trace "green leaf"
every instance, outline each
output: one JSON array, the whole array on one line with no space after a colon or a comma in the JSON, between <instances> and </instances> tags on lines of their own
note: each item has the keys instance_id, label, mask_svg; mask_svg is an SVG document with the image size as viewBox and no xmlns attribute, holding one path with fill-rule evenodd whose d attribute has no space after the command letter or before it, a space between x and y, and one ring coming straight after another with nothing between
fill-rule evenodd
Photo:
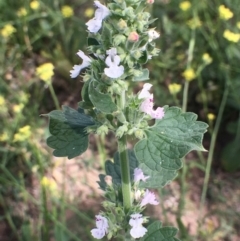
<instances>
[{"instance_id":1,"label":"green leaf","mask_svg":"<svg viewBox=\"0 0 240 241\"><path fill-rule=\"evenodd\" d=\"M112 102L111 96L108 94L104 94L98 91L94 86L94 81L92 81L89 86L89 97L91 101L96 108L104 113L110 114L113 112L117 111L117 107L116 104Z\"/></svg>"},{"instance_id":2,"label":"green leaf","mask_svg":"<svg viewBox=\"0 0 240 241\"><path fill-rule=\"evenodd\" d=\"M145 236L140 240L143 241L156 241L154 240L161 241L178 241L180 240L174 237L177 233L178 231L179 230L174 227L161 227L161 222L157 221L155 221L155 222L150 225L149 224L148 231Z\"/></svg>"},{"instance_id":3,"label":"green leaf","mask_svg":"<svg viewBox=\"0 0 240 241\"><path fill-rule=\"evenodd\" d=\"M99 178L100 180L96 182L99 184L100 190L101 188L104 192L106 190L107 184L105 180L105 176L107 175L101 174L100 173Z\"/></svg>"},{"instance_id":4,"label":"green leaf","mask_svg":"<svg viewBox=\"0 0 240 241\"><path fill-rule=\"evenodd\" d=\"M102 175L104 174L100 174L99 177L100 181L98 183L101 189L104 190L105 190L106 186L106 183L104 179L107 174L108 175L111 176L113 184L118 185L116 186L121 185L121 171L119 154L117 151L114 155L114 162L107 160L105 164L106 175ZM133 177L134 169L138 167L138 161L133 150L128 150L128 154L130 166L130 174L132 181L133 179Z\"/></svg>"},{"instance_id":5,"label":"green leaf","mask_svg":"<svg viewBox=\"0 0 240 241\"><path fill-rule=\"evenodd\" d=\"M79 102L79 106L83 108L84 109L89 109L93 107L93 105L89 97L89 87L90 81L86 81L88 82L85 82L82 88L81 94L82 98L82 100L83 101Z\"/></svg>"},{"instance_id":6,"label":"green leaf","mask_svg":"<svg viewBox=\"0 0 240 241\"><path fill-rule=\"evenodd\" d=\"M144 81L149 80L149 70L148 69L144 69L143 68L142 73L140 76L134 77L133 81Z\"/></svg>"},{"instance_id":7,"label":"green leaf","mask_svg":"<svg viewBox=\"0 0 240 241\"><path fill-rule=\"evenodd\" d=\"M165 114L163 119L156 121L155 125L151 127L146 131L146 138L138 142L135 146L136 157L141 164L140 166L145 174L151 177L145 182L142 185L149 188L158 188L165 185L176 177L178 169L182 168L182 163L181 159L189 152L193 150L205 151L202 145L203 134L206 132L207 124L196 120L197 119L197 115L193 113L182 113L181 109L176 107L165 107Z\"/></svg>"},{"instance_id":8,"label":"green leaf","mask_svg":"<svg viewBox=\"0 0 240 241\"><path fill-rule=\"evenodd\" d=\"M100 45L100 44L95 38L89 37L87 40L88 47L89 46L96 46Z\"/></svg>"},{"instance_id":9,"label":"green leaf","mask_svg":"<svg viewBox=\"0 0 240 241\"><path fill-rule=\"evenodd\" d=\"M49 117L49 129L51 136L47 140L48 147L54 148L53 155L57 157L63 157L67 156L70 159L82 154L84 152L85 152L88 146L88 135L85 129L88 125L93 125L94 123L91 117L84 114L80 108L78 111L64 105L63 111L55 110L46 115Z\"/></svg>"}]
</instances>

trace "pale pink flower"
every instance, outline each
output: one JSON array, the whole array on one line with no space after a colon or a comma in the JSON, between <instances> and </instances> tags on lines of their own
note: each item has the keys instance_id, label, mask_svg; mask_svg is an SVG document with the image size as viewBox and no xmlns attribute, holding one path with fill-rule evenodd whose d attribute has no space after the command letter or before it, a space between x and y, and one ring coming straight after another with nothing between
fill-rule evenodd
<instances>
[{"instance_id":1,"label":"pale pink flower","mask_svg":"<svg viewBox=\"0 0 240 241\"><path fill-rule=\"evenodd\" d=\"M148 5L149 4L153 4L154 2L154 0L147 0Z\"/></svg>"},{"instance_id":2,"label":"pale pink flower","mask_svg":"<svg viewBox=\"0 0 240 241\"><path fill-rule=\"evenodd\" d=\"M136 182L141 181L139 180L146 181L149 177L150 176L145 176L143 172L140 168L135 168L134 171L134 182Z\"/></svg>"},{"instance_id":3,"label":"pale pink flower","mask_svg":"<svg viewBox=\"0 0 240 241\"><path fill-rule=\"evenodd\" d=\"M164 116L164 108L158 107L155 111L153 108L154 105L153 94L152 94L148 91L151 89L152 85L148 83L145 83L141 92L139 93L138 98L140 99L144 99L140 106L140 111L141 111L149 115L154 119L162 119Z\"/></svg>"},{"instance_id":4,"label":"pale pink flower","mask_svg":"<svg viewBox=\"0 0 240 241\"><path fill-rule=\"evenodd\" d=\"M137 32L133 31L135 32L131 32L128 37L128 40L131 42L137 42L139 40L139 36Z\"/></svg>"},{"instance_id":5,"label":"pale pink flower","mask_svg":"<svg viewBox=\"0 0 240 241\"><path fill-rule=\"evenodd\" d=\"M148 189L147 189L141 202L140 205L142 207L148 204L154 205L158 205L159 203L156 199L156 197L154 193L149 191Z\"/></svg>"}]
</instances>

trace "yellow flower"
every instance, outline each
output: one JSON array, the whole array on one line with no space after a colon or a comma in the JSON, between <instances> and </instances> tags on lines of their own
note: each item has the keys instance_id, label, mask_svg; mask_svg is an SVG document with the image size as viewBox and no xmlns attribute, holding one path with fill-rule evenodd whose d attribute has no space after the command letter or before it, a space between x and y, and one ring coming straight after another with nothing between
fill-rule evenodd
<instances>
[{"instance_id":1,"label":"yellow flower","mask_svg":"<svg viewBox=\"0 0 240 241\"><path fill-rule=\"evenodd\" d=\"M169 84L168 86L169 92L173 95L175 95L181 91L182 86L180 84L174 83L173 84Z\"/></svg>"},{"instance_id":2,"label":"yellow flower","mask_svg":"<svg viewBox=\"0 0 240 241\"><path fill-rule=\"evenodd\" d=\"M92 17L94 13L94 9L92 8L87 8L84 13L84 16L88 18L91 18Z\"/></svg>"},{"instance_id":3,"label":"yellow flower","mask_svg":"<svg viewBox=\"0 0 240 241\"><path fill-rule=\"evenodd\" d=\"M6 38L10 37L15 31L16 33L16 29L10 24L8 24L4 26L5 27L1 29L1 35L5 38Z\"/></svg>"},{"instance_id":4,"label":"yellow flower","mask_svg":"<svg viewBox=\"0 0 240 241\"><path fill-rule=\"evenodd\" d=\"M211 57L208 53L204 53L202 57L202 59L206 64L210 64L212 62L212 58Z\"/></svg>"},{"instance_id":5,"label":"yellow flower","mask_svg":"<svg viewBox=\"0 0 240 241\"><path fill-rule=\"evenodd\" d=\"M17 11L17 15L20 17L23 17L27 15L27 10L23 7L21 8Z\"/></svg>"},{"instance_id":6,"label":"yellow flower","mask_svg":"<svg viewBox=\"0 0 240 241\"><path fill-rule=\"evenodd\" d=\"M196 78L196 74L194 70L191 68L187 69L182 73L183 77L187 80L185 81L191 81Z\"/></svg>"},{"instance_id":7,"label":"yellow flower","mask_svg":"<svg viewBox=\"0 0 240 241\"><path fill-rule=\"evenodd\" d=\"M223 34L223 37L227 39L228 41L236 43L240 40L240 34L231 32L230 30L225 30Z\"/></svg>"},{"instance_id":8,"label":"yellow flower","mask_svg":"<svg viewBox=\"0 0 240 241\"><path fill-rule=\"evenodd\" d=\"M0 107L5 105L6 101L5 103L5 98L4 97L0 95Z\"/></svg>"},{"instance_id":9,"label":"yellow flower","mask_svg":"<svg viewBox=\"0 0 240 241\"><path fill-rule=\"evenodd\" d=\"M8 140L8 136L6 132L5 132L1 134L0 137L0 141L3 142Z\"/></svg>"},{"instance_id":10,"label":"yellow flower","mask_svg":"<svg viewBox=\"0 0 240 241\"><path fill-rule=\"evenodd\" d=\"M58 192L57 183L52 179L45 176L41 179L41 182L40 182L42 186L49 190L53 195L54 193L54 196L59 196Z\"/></svg>"},{"instance_id":11,"label":"yellow flower","mask_svg":"<svg viewBox=\"0 0 240 241\"><path fill-rule=\"evenodd\" d=\"M37 10L38 9L40 5L39 1L35 0L34 0L30 2L30 8L34 10Z\"/></svg>"},{"instance_id":12,"label":"yellow flower","mask_svg":"<svg viewBox=\"0 0 240 241\"><path fill-rule=\"evenodd\" d=\"M21 111L24 107L24 105L22 103L18 105L14 105L13 108L14 113L20 113Z\"/></svg>"},{"instance_id":13,"label":"yellow flower","mask_svg":"<svg viewBox=\"0 0 240 241\"><path fill-rule=\"evenodd\" d=\"M209 113L208 112L207 117L209 121L213 121L216 117L213 113Z\"/></svg>"},{"instance_id":14,"label":"yellow flower","mask_svg":"<svg viewBox=\"0 0 240 241\"><path fill-rule=\"evenodd\" d=\"M54 67L52 63L47 63L43 64L36 69L36 73L39 78L46 82L47 82L51 81L51 77L55 74L54 73L53 71Z\"/></svg>"},{"instance_id":15,"label":"yellow flower","mask_svg":"<svg viewBox=\"0 0 240 241\"><path fill-rule=\"evenodd\" d=\"M27 125L23 127L18 130L18 133L15 134L13 140L13 142L22 142L26 140L30 137L31 133L31 127L28 125Z\"/></svg>"},{"instance_id":16,"label":"yellow flower","mask_svg":"<svg viewBox=\"0 0 240 241\"><path fill-rule=\"evenodd\" d=\"M194 19L189 19L191 20L187 21L187 25L192 29L195 29L202 26L202 23L199 18L192 18Z\"/></svg>"},{"instance_id":17,"label":"yellow flower","mask_svg":"<svg viewBox=\"0 0 240 241\"><path fill-rule=\"evenodd\" d=\"M61 8L62 16L63 14L64 18L68 18L72 16L73 16L73 10L70 6L66 5L65 5Z\"/></svg>"},{"instance_id":18,"label":"yellow flower","mask_svg":"<svg viewBox=\"0 0 240 241\"><path fill-rule=\"evenodd\" d=\"M237 28L239 28L240 30L240 21L238 22L237 23Z\"/></svg>"},{"instance_id":19,"label":"yellow flower","mask_svg":"<svg viewBox=\"0 0 240 241\"><path fill-rule=\"evenodd\" d=\"M191 3L188 1L184 1L179 4L179 8L183 11L187 11L190 7L191 9Z\"/></svg>"},{"instance_id":20,"label":"yellow flower","mask_svg":"<svg viewBox=\"0 0 240 241\"><path fill-rule=\"evenodd\" d=\"M225 7L224 5L220 5L218 9L220 18L226 20L227 20L233 17L233 13L230 9Z\"/></svg>"}]
</instances>

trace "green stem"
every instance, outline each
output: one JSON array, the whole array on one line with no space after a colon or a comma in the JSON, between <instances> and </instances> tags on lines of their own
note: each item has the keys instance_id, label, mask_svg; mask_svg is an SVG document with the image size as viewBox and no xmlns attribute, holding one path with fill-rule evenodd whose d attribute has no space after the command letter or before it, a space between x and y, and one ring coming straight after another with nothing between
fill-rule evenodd
<instances>
[{"instance_id":1,"label":"green stem","mask_svg":"<svg viewBox=\"0 0 240 241\"><path fill-rule=\"evenodd\" d=\"M120 160L121 170L122 187L123 203L124 207L128 210L130 209L132 205L131 191L131 187L130 168L128 154L126 146L127 142L127 140L126 136L122 136L124 137L119 138L118 143L118 148Z\"/></svg>"},{"instance_id":2,"label":"green stem","mask_svg":"<svg viewBox=\"0 0 240 241\"><path fill-rule=\"evenodd\" d=\"M210 175L211 168L213 159L214 148L216 143L216 140L223 114L227 99L229 91L229 77L227 76L226 86L224 92L222 100L220 106L219 112L217 117L216 122L212 135L207 162L205 175L201 197L199 213L200 217L199 219L200 221L200 226L201 228L202 220L202 213L206 198L206 194L207 192Z\"/></svg>"},{"instance_id":3,"label":"green stem","mask_svg":"<svg viewBox=\"0 0 240 241\"><path fill-rule=\"evenodd\" d=\"M49 82L48 87L49 85L49 89L55 105L56 109L60 110L61 109L59 103L59 101L58 100L55 92L51 82Z\"/></svg>"}]
</instances>

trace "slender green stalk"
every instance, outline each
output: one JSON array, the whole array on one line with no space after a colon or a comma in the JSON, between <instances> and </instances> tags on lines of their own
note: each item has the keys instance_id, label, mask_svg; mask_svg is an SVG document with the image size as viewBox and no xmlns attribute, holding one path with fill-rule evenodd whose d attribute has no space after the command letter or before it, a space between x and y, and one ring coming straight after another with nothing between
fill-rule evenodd
<instances>
[{"instance_id":1,"label":"slender green stalk","mask_svg":"<svg viewBox=\"0 0 240 241\"><path fill-rule=\"evenodd\" d=\"M50 92L54 102L56 109L60 110L60 107L59 102L57 98L56 94L52 85L52 82L49 82L48 84Z\"/></svg>"},{"instance_id":2,"label":"slender green stalk","mask_svg":"<svg viewBox=\"0 0 240 241\"><path fill-rule=\"evenodd\" d=\"M187 171L187 167L185 164L185 158L183 161L183 169L181 170L180 181L180 197L179 204L177 212L177 217L176 217L179 229L180 229L182 238L187 239L188 237L188 233L181 219L183 211L185 207L185 196L187 188L186 181L185 183ZM193 57L193 55L195 44L195 29L193 29L191 34L191 38L189 43L188 54L187 64L187 68L190 68ZM188 96L189 88L189 81L185 81L183 93L182 111L185 112L187 111ZM196 13L194 12L193 14L195 19L197 17Z\"/></svg>"},{"instance_id":3,"label":"slender green stalk","mask_svg":"<svg viewBox=\"0 0 240 241\"><path fill-rule=\"evenodd\" d=\"M118 143L118 148L120 160L121 170L122 187L123 201L124 206L128 211L132 205L131 188L130 169L128 154L126 146L127 142L127 140L126 136L122 136L124 137L119 138Z\"/></svg>"},{"instance_id":4,"label":"slender green stalk","mask_svg":"<svg viewBox=\"0 0 240 241\"><path fill-rule=\"evenodd\" d=\"M210 146L209 153L207 161L205 176L204 180L202 193L201 196L200 207L199 211L200 219L199 217L200 222L200 226L201 228L202 220L202 213L206 198L206 194L207 192L210 175L211 168L213 159L214 148L216 143L216 140L223 114L227 99L229 91L229 78L227 75L226 85L222 99L220 106L219 112L217 117L216 122L212 135Z\"/></svg>"}]
</instances>

